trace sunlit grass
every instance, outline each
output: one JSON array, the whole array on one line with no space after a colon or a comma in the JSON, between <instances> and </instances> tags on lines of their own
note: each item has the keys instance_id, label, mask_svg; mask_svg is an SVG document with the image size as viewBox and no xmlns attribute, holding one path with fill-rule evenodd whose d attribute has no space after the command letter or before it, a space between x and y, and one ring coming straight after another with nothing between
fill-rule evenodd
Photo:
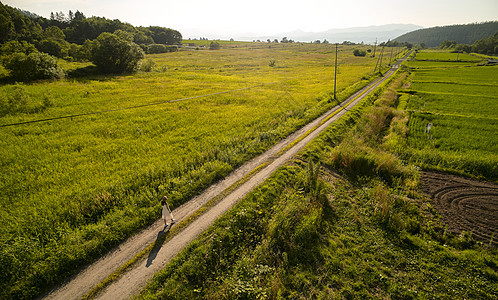
<instances>
[{"instance_id":1,"label":"sunlit grass","mask_svg":"<svg viewBox=\"0 0 498 300\"><path fill-rule=\"evenodd\" d=\"M457 61L477 62L482 60L482 58L477 57L470 55L466 53L456 53L440 51L423 51L416 54L416 60L422 60L445 61Z\"/></svg>"},{"instance_id":2,"label":"sunlit grass","mask_svg":"<svg viewBox=\"0 0 498 300\"><path fill-rule=\"evenodd\" d=\"M419 190L416 168L403 163L397 156L387 152L383 145L392 118L401 113L394 109L398 100L395 90L402 85L406 77L400 76L389 89L366 101L328 128L306 148L292 164L281 168L217 221L161 270L141 293L138 299L277 299L362 299L489 298L496 294L495 282L496 250L469 242L463 235L459 237L449 234L438 221L435 211Z\"/></svg>"},{"instance_id":3,"label":"sunlit grass","mask_svg":"<svg viewBox=\"0 0 498 300\"><path fill-rule=\"evenodd\" d=\"M238 89L245 90L177 102L30 124L0 128L0 243L1 256L0 273L4 274L0 284L1 294L29 299L43 288L60 281L76 269L159 217L158 199L165 194L169 195L173 207L178 206L244 162L258 154L335 104L330 100L333 84L335 47L331 45L274 45L241 43L235 48L217 50L185 51L150 56L157 64L152 72L121 76L98 76L19 85L0 86L0 98L7 99L16 93L24 100L14 111L2 110L0 125L79 114L126 108ZM353 47L340 46L337 89L341 98L354 91L340 92L372 75L377 58L352 56ZM275 60L275 66L269 66L270 60ZM68 64L67 69L77 65Z\"/></svg>"},{"instance_id":4,"label":"sunlit grass","mask_svg":"<svg viewBox=\"0 0 498 300\"><path fill-rule=\"evenodd\" d=\"M417 162L420 166L444 170L496 180L498 161L498 140L495 133L498 120L498 71L497 67L462 67L456 68L421 69L413 70L413 78L410 90L412 94L409 98L406 109L411 112L408 135L408 142L412 149L407 149L412 160ZM428 68L434 67L435 62L424 62Z\"/></svg>"}]
</instances>

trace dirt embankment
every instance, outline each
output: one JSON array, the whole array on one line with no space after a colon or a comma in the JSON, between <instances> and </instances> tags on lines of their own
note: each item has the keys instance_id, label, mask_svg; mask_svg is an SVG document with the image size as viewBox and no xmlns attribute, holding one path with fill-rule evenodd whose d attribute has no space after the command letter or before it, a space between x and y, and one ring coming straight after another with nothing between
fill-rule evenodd
<instances>
[{"instance_id":1,"label":"dirt embankment","mask_svg":"<svg viewBox=\"0 0 498 300\"><path fill-rule=\"evenodd\" d=\"M437 172L423 171L421 180L424 192L431 196L435 207L440 213L448 231L459 234L463 231L471 232L474 239L494 246L498 246L498 184L482 181Z\"/></svg>"}]
</instances>

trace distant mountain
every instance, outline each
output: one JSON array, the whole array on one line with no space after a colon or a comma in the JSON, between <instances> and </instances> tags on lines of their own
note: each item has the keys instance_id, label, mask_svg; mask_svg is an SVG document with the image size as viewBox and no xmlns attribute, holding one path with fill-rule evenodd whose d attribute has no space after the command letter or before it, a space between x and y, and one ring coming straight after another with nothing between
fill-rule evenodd
<instances>
[{"instance_id":1,"label":"distant mountain","mask_svg":"<svg viewBox=\"0 0 498 300\"><path fill-rule=\"evenodd\" d=\"M356 43L373 43L377 40L379 43L385 41L391 40L399 36L411 31L424 28L420 26L411 24L391 24L387 25L336 29L332 29L320 32L306 32L299 30L277 34L270 36L239 36L238 39L245 40L261 40L265 41L268 39L272 40L276 39L280 40L284 37L286 37L290 40L305 42L309 42L317 40L323 41L325 39L331 43L349 41Z\"/></svg>"},{"instance_id":2,"label":"distant mountain","mask_svg":"<svg viewBox=\"0 0 498 300\"><path fill-rule=\"evenodd\" d=\"M394 41L403 42L407 42L418 45L423 43L428 47L438 47L444 40L455 41L459 44L472 44L476 41L485 38L494 34L498 31L498 21L491 21L493 22L476 23L461 25L456 25L437 27L428 28L416 30L402 35L394 39Z\"/></svg>"}]
</instances>

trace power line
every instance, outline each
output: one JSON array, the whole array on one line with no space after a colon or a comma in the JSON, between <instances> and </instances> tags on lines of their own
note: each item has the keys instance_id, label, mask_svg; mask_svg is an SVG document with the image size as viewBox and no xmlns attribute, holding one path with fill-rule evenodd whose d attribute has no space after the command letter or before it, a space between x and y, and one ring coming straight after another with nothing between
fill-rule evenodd
<instances>
[{"instance_id":1,"label":"power line","mask_svg":"<svg viewBox=\"0 0 498 300\"><path fill-rule=\"evenodd\" d=\"M152 103L133 106L121 108L99 111L84 113L63 116L41 119L22 122L0 125L0 128L21 125L36 123L44 122L62 119L66 119L91 115L113 112L121 111L140 108L151 106L160 105L168 103L172 103L182 101L189 100L211 96L218 95L240 91L247 90L268 85L280 83L291 80L293 79L285 79L285 80L274 82L262 84L254 86L237 89L219 92L208 94L201 95L178 99Z\"/></svg>"}]
</instances>

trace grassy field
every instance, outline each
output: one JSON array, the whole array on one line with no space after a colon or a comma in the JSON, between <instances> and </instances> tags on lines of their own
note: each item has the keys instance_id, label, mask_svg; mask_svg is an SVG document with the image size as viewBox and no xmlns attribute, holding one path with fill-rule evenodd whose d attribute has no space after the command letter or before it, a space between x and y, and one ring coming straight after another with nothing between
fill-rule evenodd
<instances>
[{"instance_id":1,"label":"grassy field","mask_svg":"<svg viewBox=\"0 0 498 300\"><path fill-rule=\"evenodd\" d=\"M466 53L460 53L444 52L439 50L435 51L428 51L423 51L416 54L416 60L439 61L457 61L468 62L478 62L483 59Z\"/></svg>"},{"instance_id":2,"label":"grassy field","mask_svg":"<svg viewBox=\"0 0 498 300\"><path fill-rule=\"evenodd\" d=\"M152 72L126 76L91 77L68 79L62 81L0 86L0 127L0 156L1 171L0 180L0 297L30 298L56 283L159 217L160 209L158 201L162 195L168 195L175 208L244 162L258 154L335 104L330 95L333 85L334 46L330 45L288 44L241 43L216 51L185 51L147 56L157 64ZM343 99L370 80L377 58L352 56L353 47L340 46L338 84L339 98ZM72 115L108 111L116 111L15 126L6 125ZM208 96L201 95L223 92L228 90L239 90L234 92ZM199 97L170 103L166 101ZM73 63L66 68L78 68Z\"/></svg>"},{"instance_id":3,"label":"grassy field","mask_svg":"<svg viewBox=\"0 0 498 300\"><path fill-rule=\"evenodd\" d=\"M425 299L429 298L446 299L489 299L498 297L497 276L498 259L496 250L473 242L467 235L455 236L446 233L429 201L418 192L418 173L413 166L407 165L386 150L386 142L398 119L403 118L402 111L396 110L399 100L395 90L407 83L403 74L377 98L368 99L311 143L291 165L282 168L220 219L154 277L139 299Z\"/></svg>"},{"instance_id":4,"label":"grassy field","mask_svg":"<svg viewBox=\"0 0 498 300\"><path fill-rule=\"evenodd\" d=\"M496 181L498 172L498 139L495 132L498 124L498 68L491 66L480 67L476 66L447 66L435 68L435 62L423 62L412 70L412 82L408 92L409 96L406 108L410 113L408 137L409 150L406 151L413 161L422 166L480 177ZM408 66L412 66L412 62L408 62Z\"/></svg>"}]
</instances>

